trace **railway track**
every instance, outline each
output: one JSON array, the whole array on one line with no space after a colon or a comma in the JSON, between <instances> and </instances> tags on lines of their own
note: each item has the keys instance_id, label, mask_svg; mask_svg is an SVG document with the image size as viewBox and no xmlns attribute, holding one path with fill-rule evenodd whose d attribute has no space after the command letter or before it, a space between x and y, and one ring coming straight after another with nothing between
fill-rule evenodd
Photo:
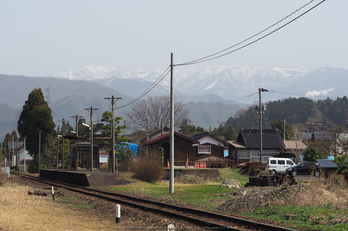
<instances>
[{"instance_id":1,"label":"railway track","mask_svg":"<svg viewBox=\"0 0 348 231\"><path fill-rule=\"evenodd\" d=\"M261 223L240 218L212 212L165 203L131 196L122 194L115 193L89 188L78 186L41 178L19 173L11 173L22 178L50 185L51 186L65 189L71 191L94 197L116 203L129 206L153 213L154 213L182 220L195 224L201 227L205 227L210 230L233 230L237 231L246 230L284 231L293 231L292 229Z\"/></svg>"}]
</instances>

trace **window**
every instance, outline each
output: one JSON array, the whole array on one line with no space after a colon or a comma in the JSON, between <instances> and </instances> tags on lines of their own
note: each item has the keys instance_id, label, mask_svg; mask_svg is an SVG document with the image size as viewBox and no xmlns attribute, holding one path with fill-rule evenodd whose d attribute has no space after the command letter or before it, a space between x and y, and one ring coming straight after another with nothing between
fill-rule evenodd
<instances>
[{"instance_id":1,"label":"window","mask_svg":"<svg viewBox=\"0 0 348 231\"><path fill-rule=\"evenodd\" d=\"M278 160L278 164L283 164L284 166L285 162L284 160L283 160Z\"/></svg>"},{"instance_id":2,"label":"window","mask_svg":"<svg viewBox=\"0 0 348 231\"><path fill-rule=\"evenodd\" d=\"M241 159L249 159L250 158L249 151L247 150L239 150L238 153L238 157Z\"/></svg>"},{"instance_id":3,"label":"window","mask_svg":"<svg viewBox=\"0 0 348 231\"><path fill-rule=\"evenodd\" d=\"M199 146L198 149L198 154L211 154L211 147L209 146Z\"/></svg>"},{"instance_id":4,"label":"window","mask_svg":"<svg viewBox=\"0 0 348 231\"><path fill-rule=\"evenodd\" d=\"M250 156L254 156L261 157L259 155L260 151L258 150L250 150Z\"/></svg>"}]
</instances>

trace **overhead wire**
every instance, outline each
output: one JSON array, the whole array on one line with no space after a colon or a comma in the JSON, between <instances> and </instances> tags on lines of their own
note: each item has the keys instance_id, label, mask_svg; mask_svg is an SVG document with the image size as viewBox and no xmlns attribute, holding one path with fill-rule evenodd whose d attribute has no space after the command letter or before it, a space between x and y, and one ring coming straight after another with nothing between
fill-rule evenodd
<instances>
[{"instance_id":1,"label":"overhead wire","mask_svg":"<svg viewBox=\"0 0 348 231\"><path fill-rule=\"evenodd\" d=\"M156 81L149 86L146 90L134 99L129 102L128 103L121 106L115 108L115 109L119 109L130 105L136 102L146 95L155 87L170 73L170 68L171 66L169 65L156 80Z\"/></svg>"},{"instance_id":2,"label":"overhead wire","mask_svg":"<svg viewBox=\"0 0 348 231\"><path fill-rule=\"evenodd\" d=\"M222 57L237 51L253 44L272 34L293 22L299 18L306 14L327 0L323 0L303 13L281 26L277 28L269 33L257 39L231 51L225 52L235 47L252 39L268 30L277 25L298 12L316 0L312 0L310 1L293 12L275 23L261 31L246 39L227 48L220 51L204 57L202 58L183 63L175 64L172 66L178 66L191 65L209 61ZM146 95L155 87L169 74L171 65L169 65L165 70L152 85L137 97L128 103L121 106L114 108L119 109L130 105L136 102Z\"/></svg>"},{"instance_id":3,"label":"overhead wire","mask_svg":"<svg viewBox=\"0 0 348 231\"><path fill-rule=\"evenodd\" d=\"M295 21L309 12L320 5L321 4L327 0L323 0L303 13L286 23L277 28L263 36L244 45L231 51L224 53L223 52L227 51L261 34L280 23L290 17L310 4L316 0L312 0L307 3L301 7L272 25L248 38L227 48L213 54L206 56L202 58L183 63L176 64L173 66L177 66L192 65L209 61L222 57L242 49L255 43L265 38Z\"/></svg>"}]
</instances>

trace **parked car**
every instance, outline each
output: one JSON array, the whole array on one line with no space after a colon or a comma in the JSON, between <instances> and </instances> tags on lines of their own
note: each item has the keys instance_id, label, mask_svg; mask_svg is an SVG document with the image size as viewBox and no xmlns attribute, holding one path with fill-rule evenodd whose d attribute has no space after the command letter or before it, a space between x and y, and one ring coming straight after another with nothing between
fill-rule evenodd
<instances>
[{"instance_id":1,"label":"parked car","mask_svg":"<svg viewBox=\"0 0 348 231\"><path fill-rule=\"evenodd\" d=\"M303 162L301 163L300 163L287 169L286 172L289 175L297 176L298 175L309 175L313 174L318 177L319 177L321 172L321 168L319 164L315 162Z\"/></svg>"},{"instance_id":2,"label":"parked car","mask_svg":"<svg viewBox=\"0 0 348 231\"><path fill-rule=\"evenodd\" d=\"M285 174L287 169L290 167L295 165L295 164L291 159L285 158L269 158L268 161L267 166L267 170L272 171L273 174L280 173L281 173Z\"/></svg>"}]
</instances>

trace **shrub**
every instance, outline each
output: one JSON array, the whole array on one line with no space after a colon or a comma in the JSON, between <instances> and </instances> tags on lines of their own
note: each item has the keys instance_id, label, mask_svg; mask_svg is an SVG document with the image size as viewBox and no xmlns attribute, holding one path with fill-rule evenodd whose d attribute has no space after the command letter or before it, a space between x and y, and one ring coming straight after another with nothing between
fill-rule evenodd
<instances>
[{"instance_id":1,"label":"shrub","mask_svg":"<svg viewBox=\"0 0 348 231\"><path fill-rule=\"evenodd\" d=\"M157 158L138 157L134 162L133 167L133 171L138 179L148 182L153 183L163 179L164 174L165 172L164 168L161 163Z\"/></svg>"},{"instance_id":2,"label":"shrub","mask_svg":"<svg viewBox=\"0 0 348 231\"><path fill-rule=\"evenodd\" d=\"M130 171L132 165L134 161L134 152L125 148L123 148L117 151L119 152L118 155L119 158L118 163L118 167L119 171ZM112 161L112 158L111 159Z\"/></svg>"},{"instance_id":3,"label":"shrub","mask_svg":"<svg viewBox=\"0 0 348 231\"><path fill-rule=\"evenodd\" d=\"M8 177L7 172L0 170L0 186L4 185L5 183L6 181L7 183Z\"/></svg>"}]
</instances>

